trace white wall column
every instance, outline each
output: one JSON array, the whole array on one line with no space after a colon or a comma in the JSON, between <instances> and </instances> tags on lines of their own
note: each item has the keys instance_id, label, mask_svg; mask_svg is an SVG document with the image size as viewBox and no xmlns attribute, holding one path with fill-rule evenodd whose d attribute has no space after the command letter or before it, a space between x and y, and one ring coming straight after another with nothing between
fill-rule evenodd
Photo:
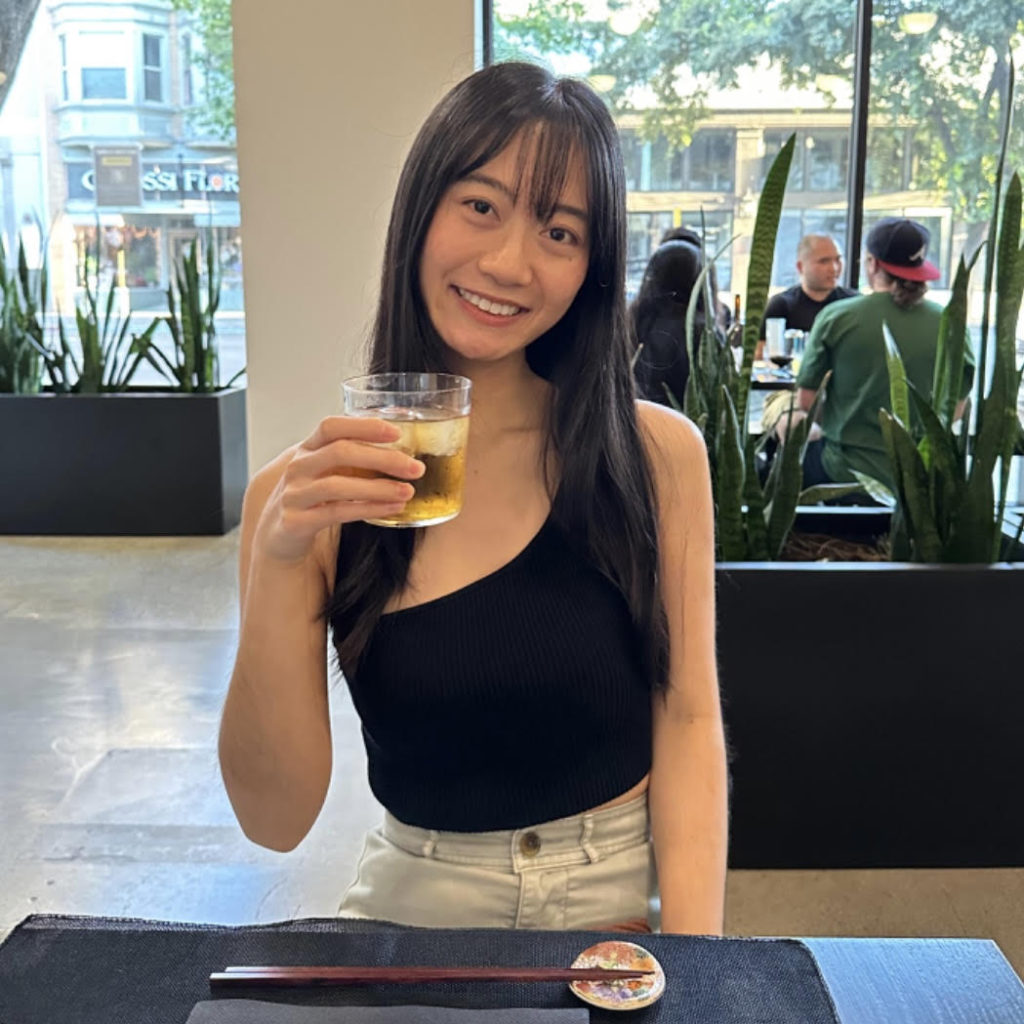
<instances>
[{"instance_id":1,"label":"white wall column","mask_svg":"<svg viewBox=\"0 0 1024 1024\"><path fill-rule=\"evenodd\" d=\"M321 417L340 410L340 380L361 368L364 344L373 313L388 216L401 164L421 121L444 92L474 68L475 0L375 0L371 3L303 0L271 5L263 0L233 0L233 18L247 344L249 472L253 472L288 445L305 437Z\"/></svg>"}]
</instances>

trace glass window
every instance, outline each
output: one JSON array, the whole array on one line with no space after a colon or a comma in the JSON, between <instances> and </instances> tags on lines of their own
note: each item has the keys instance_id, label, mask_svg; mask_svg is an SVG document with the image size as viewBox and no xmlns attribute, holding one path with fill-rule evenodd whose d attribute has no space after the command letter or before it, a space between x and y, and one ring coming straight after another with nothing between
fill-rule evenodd
<instances>
[{"instance_id":1,"label":"glass window","mask_svg":"<svg viewBox=\"0 0 1024 1024\"><path fill-rule=\"evenodd\" d=\"M688 151L687 172L687 188L694 191L733 191L735 175L735 131L703 130L697 132Z\"/></svg>"},{"instance_id":2,"label":"glass window","mask_svg":"<svg viewBox=\"0 0 1024 1024\"><path fill-rule=\"evenodd\" d=\"M905 135L902 129L874 128L871 135L871 144L866 155L866 168L865 172L866 190L873 193L896 192L905 189L908 183L906 170Z\"/></svg>"},{"instance_id":3,"label":"glass window","mask_svg":"<svg viewBox=\"0 0 1024 1024\"><path fill-rule=\"evenodd\" d=\"M194 102L194 97L192 45L192 36L186 33L181 36L181 76L182 102L183 106L192 106Z\"/></svg>"},{"instance_id":4,"label":"glass window","mask_svg":"<svg viewBox=\"0 0 1024 1024\"><path fill-rule=\"evenodd\" d=\"M807 135L804 140L805 177L807 189L813 191L839 191L846 189L849 148L849 137L847 131L840 132L816 130Z\"/></svg>"},{"instance_id":5,"label":"glass window","mask_svg":"<svg viewBox=\"0 0 1024 1024\"><path fill-rule=\"evenodd\" d=\"M627 214L627 253L626 284L628 297L632 300L638 289L651 254L658 245L664 233L673 227L673 215L671 211L657 211L653 212L631 212Z\"/></svg>"},{"instance_id":6,"label":"glass window","mask_svg":"<svg viewBox=\"0 0 1024 1024\"><path fill-rule=\"evenodd\" d=\"M676 225L694 230L699 236L702 232L702 219L701 210L691 210L630 212L627 216L628 245L627 250L627 295L631 300L638 290L648 261L666 233ZM710 258L731 238L732 215L721 210L703 213L704 248ZM726 250L716 263L716 273L720 292L729 293L732 286L732 263L730 251Z\"/></svg>"},{"instance_id":7,"label":"glass window","mask_svg":"<svg viewBox=\"0 0 1024 1024\"><path fill-rule=\"evenodd\" d=\"M672 191L684 189L684 150L671 149L665 137L660 137L650 145L650 165L651 169L649 191Z\"/></svg>"},{"instance_id":8,"label":"glass window","mask_svg":"<svg viewBox=\"0 0 1024 1024\"><path fill-rule=\"evenodd\" d=\"M143 33L143 60L144 100L151 102L163 102L162 40L160 36L147 33Z\"/></svg>"},{"instance_id":9,"label":"glass window","mask_svg":"<svg viewBox=\"0 0 1024 1024\"><path fill-rule=\"evenodd\" d=\"M82 99L127 99L126 73L125 69L103 68L90 68L82 67Z\"/></svg>"},{"instance_id":10,"label":"glass window","mask_svg":"<svg viewBox=\"0 0 1024 1024\"><path fill-rule=\"evenodd\" d=\"M731 213L720 211L706 211L702 214L701 210L682 210L681 215L681 225L690 229L701 235L703 229L704 247L709 258L713 257L729 240L733 232L733 217ZM715 264L717 281L720 293L727 293L724 300L732 308L727 296L732 290L732 254L730 248L726 248Z\"/></svg>"},{"instance_id":11,"label":"glass window","mask_svg":"<svg viewBox=\"0 0 1024 1024\"><path fill-rule=\"evenodd\" d=\"M640 139L635 131L630 129L620 130L620 144L622 149L625 169L626 187L628 191L642 191L642 180L645 143Z\"/></svg>"},{"instance_id":12,"label":"glass window","mask_svg":"<svg viewBox=\"0 0 1024 1024\"><path fill-rule=\"evenodd\" d=\"M79 36L82 94L82 99L127 99L127 55L124 32L81 32Z\"/></svg>"},{"instance_id":13,"label":"glass window","mask_svg":"<svg viewBox=\"0 0 1024 1024\"><path fill-rule=\"evenodd\" d=\"M763 153L757 189L762 188L771 166L788 137L793 133L792 129L786 130L766 130L763 135ZM804 136L802 132L797 132L796 146L787 183L787 194L804 189L804 162L802 158L804 147Z\"/></svg>"},{"instance_id":14,"label":"glass window","mask_svg":"<svg viewBox=\"0 0 1024 1024\"><path fill-rule=\"evenodd\" d=\"M61 99L66 102L70 99L69 85L68 64L67 36L63 35L59 35L59 43L61 70Z\"/></svg>"}]
</instances>

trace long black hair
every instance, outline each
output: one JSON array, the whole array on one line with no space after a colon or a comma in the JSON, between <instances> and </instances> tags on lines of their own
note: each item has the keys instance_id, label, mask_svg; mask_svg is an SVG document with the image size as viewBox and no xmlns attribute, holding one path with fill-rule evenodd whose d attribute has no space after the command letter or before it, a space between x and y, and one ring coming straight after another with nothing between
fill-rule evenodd
<instances>
[{"instance_id":1,"label":"long black hair","mask_svg":"<svg viewBox=\"0 0 1024 1024\"><path fill-rule=\"evenodd\" d=\"M668 642L659 588L656 502L651 472L637 425L624 292L626 239L625 178L617 132L603 101L582 81L555 77L539 66L511 61L487 67L457 84L438 104L419 131L402 170L388 230L378 308L371 340L369 371L446 371L444 343L430 320L419 287L419 266L425 238L438 205L447 188L500 154L514 140L527 135L531 145L519 147L522 160L528 152L536 166L519 170L530 183L529 205L542 221L551 217L568 174L570 155L579 154L586 167L589 261L585 280L565 316L525 350L530 368L554 384L545 451L557 457L559 481L548 481L553 518L579 550L621 590L631 610L640 655L653 688L667 684ZM342 671L354 671L388 598L404 586L419 530L390 530L353 522L342 527L335 588L327 610Z\"/></svg>"},{"instance_id":2,"label":"long black hair","mask_svg":"<svg viewBox=\"0 0 1024 1024\"><path fill-rule=\"evenodd\" d=\"M682 405L690 367L685 334L685 323L689 302L703 265L701 248L688 240L670 240L660 245L651 256L636 297L629 310L635 341L638 346L634 370L638 390L644 398L664 404L671 404L666 389ZM700 337L706 319L704 297L699 295L695 318L696 337Z\"/></svg>"}]
</instances>

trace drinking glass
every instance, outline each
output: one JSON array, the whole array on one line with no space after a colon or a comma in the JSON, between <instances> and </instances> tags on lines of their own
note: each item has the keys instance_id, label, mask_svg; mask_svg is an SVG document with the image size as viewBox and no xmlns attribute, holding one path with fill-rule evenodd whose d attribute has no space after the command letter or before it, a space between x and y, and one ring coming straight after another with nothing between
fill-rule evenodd
<instances>
[{"instance_id":1,"label":"drinking glass","mask_svg":"<svg viewBox=\"0 0 1024 1024\"><path fill-rule=\"evenodd\" d=\"M791 370L796 375L799 371L806 342L806 332L798 329L790 329L785 332L785 338L792 361L791 364Z\"/></svg>"},{"instance_id":2,"label":"drinking glass","mask_svg":"<svg viewBox=\"0 0 1024 1024\"><path fill-rule=\"evenodd\" d=\"M792 360L791 339L790 333L785 330L785 320L781 318L770 318L765 321L766 329L766 353L770 361L781 370L787 367Z\"/></svg>"},{"instance_id":3,"label":"drinking glass","mask_svg":"<svg viewBox=\"0 0 1024 1024\"><path fill-rule=\"evenodd\" d=\"M410 481L415 493L400 513L366 522L385 527L415 527L439 524L456 517L462 506L469 419L471 382L467 378L450 374L426 373L383 373L351 378L342 383L344 410L347 415L375 417L394 422L402 430L399 439L383 446L397 448L424 463L427 468L421 478Z\"/></svg>"}]
</instances>

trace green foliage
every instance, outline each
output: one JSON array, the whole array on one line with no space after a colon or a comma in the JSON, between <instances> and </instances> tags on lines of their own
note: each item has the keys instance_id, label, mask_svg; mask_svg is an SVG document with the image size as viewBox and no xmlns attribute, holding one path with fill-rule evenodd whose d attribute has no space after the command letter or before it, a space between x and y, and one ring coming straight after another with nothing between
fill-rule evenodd
<instances>
[{"instance_id":1,"label":"green foliage","mask_svg":"<svg viewBox=\"0 0 1024 1024\"><path fill-rule=\"evenodd\" d=\"M524 18L506 18L496 17L496 52L500 60L519 55L543 59L557 53L580 52L590 63L590 73L614 76L616 84L606 97L617 115L636 111L635 96L653 94L653 108L642 105L643 132L648 139L663 136L676 148L689 145L696 122L706 115L708 91L736 85L738 72L768 57L779 71L783 84L816 90L829 105L834 99L834 79L852 80L856 4L819 0L727 0L710 4L699 0L665 2L630 36L618 36L605 20L588 20L584 5L563 0L533 0ZM980 224L987 219L999 132L991 113L994 99L1003 89L1010 71L1008 54L1024 46L1024 19L1020 0L948 0L934 6L939 22L925 35L910 35L899 29L897 11L876 2L871 69L871 111L875 124L914 124L914 188L947 192L956 217ZM1024 152L1024 115L1010 141L1011 151Z\"/></svg>"},{"instance_id":2,"label":"green foliage","mask_svg":"<svg viewBox=\"0 0 1024 1024\"><path fill-rule=\"evenodd\" d=\"M0 393L33 394L40 390L42 378L42 350L44 338L44 313L47 297L47 270L45 264L36 272L29 271L23 241L19 237L17 267L13 273L8 270L6 251L0 239Z\"/></svg>"},{"instance_id":3,"label":"green foliage","mask_svg":"<svg viewBox=\"0 0 1024 1024\"><path fill-rule=\"evenodd\" d=\"M189 17L194 36L199 45L193 51L193 65L201 74L203 84L199 103L193 112L195 127L207 130L220 139L231 140L235 133L235 109L231 9L231 0L172 0L174 9Z\"/></svg>"},{"instance_id":4,"label":"green foliage","mask_svg":"<svg viewBox=\"0 0 1024 1024\"><path fill-rule=\"evenodd\" d=\"M796 140L791 135L772 164L758 208L752 245L747 297L747 319L743 334L743 359L738 373L732 351L714 331L713 318L708 317L700 337L696 338L696 306L703 291L707 309L713 309L707 266L699 278L689 301L686 332L690 371L682 409L703 432L708 452L716 514L716 557L725 561L779 559L795 518L797 504L801 497L802 463L819 396L808 416L789 428L787 442L773 461L763 486L757 471L758 444L748 430L748 400L754 355L767 298L776 233L784 199L785 184ZM841 486L836 493L851 489Z\"/></svg>"},{"instance_id":5,"label":"green foliage","mask_svg":"<svg viewBox=\"0 0 1024 1024\"><path fill-rule=\"evenodd\" d=\"M98 279L93 282L88 271L89 265L100 267L100 233L97 228L95 250L83 269L84 288L83 303L75 303L75 317L78 339L78 357L69 341L63 319L58 315L57 346L43 345L40 350L53 391L59 394L93 394L126 391L136 371L152 346L152 337L160 322L155 318L140 335L129 335L131 312L126 310L123 316L118 309L116 278L112 278L105 300L101 299Z\"/></svg>"},{"instance_id":6,"label":"green foliage","mask_svg":"<svg viewBox=\"0 0 1024 1024\"><path fill-rule=\"evenodd\" d=\"M175 268L176 290L173 282L167 289L168 314L167 321L173 344L171 358L155 346L147 351L146 358L164 377L176 384L176 391L206 393L220 390L215 318L220 299L221 277L212 236L207 234L205 250L205 284L200 271L199 238L194 239L187 254ZM245 372L244 367L223 387L229 387Z\"/></svg>"},{"instance_id":7,"label":"green foliage","mask_svg":"<svg viewBox=\"0 0 1024 1024\"><path fill-rule=\"evenodd\" d=\"M1015 364L1014 338L1024 292L1024 241L1021 236L1021 178L1015 173L1008 184L998 230L988 237L989 251L996 251L996 303L993 374L986 394L982 373L977 374L977 416L973 445L969 445L968 412L959 425L956 419L956 402L966 365L965 338L968 279L978 254L967 264L962 257L956 273L952 300L944 310L932 397L922 396L908 380L895 342L886 327L893 413L880 409L880 421L897 489L893 499L900 514L894 524L894 552L898 541L910 560L926 562L988 563L999 560L1003 544L1002 527L1011 458L1022 430L1015 407L1023 373ZM993 478L1000 469L998 502ZM911 423L910 408L916 412L920 426ZM985 290L985 303L988 307L991 295Z\"/></svg>"}]
</instances>

